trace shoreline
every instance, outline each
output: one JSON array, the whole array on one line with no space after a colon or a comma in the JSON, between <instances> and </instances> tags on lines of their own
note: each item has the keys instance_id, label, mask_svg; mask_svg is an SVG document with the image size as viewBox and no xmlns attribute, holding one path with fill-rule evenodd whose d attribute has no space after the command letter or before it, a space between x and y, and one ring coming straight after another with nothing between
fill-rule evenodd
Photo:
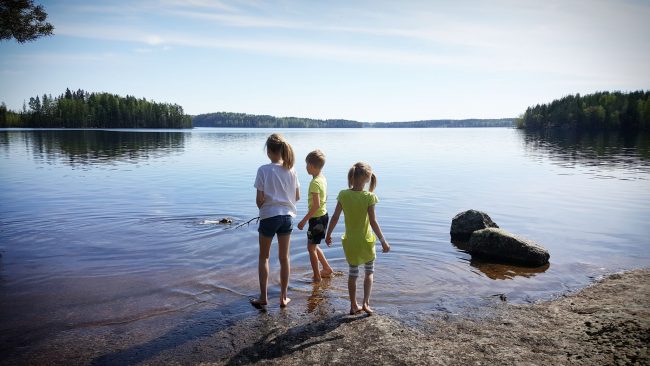
<instances>
[{"instance_id":1,"label":"shoreline","mask_svg":"<svg viewBox=\"0 0 650 366\"><path fill-rule=\"evenodd\" d=\"M292 365L319 364L455 364L575 364L579 365L648 364L650 360L647 349L650 342L650 269L646 268L611 275L581 290L552 300L527 305L514 305L504 302L463 314L436 313L418 316L417 324L407 324L389 315L349 316L334 307L321 304L315 313L307 314L271 309L266 313L247 310L242 315L234 305L230 314L217 313L209 307L192 313L181 319L177 316L161 316L118 325L103 325L65 330L25 347L10 357L0 359L0 364L52 365L167 364L236 365L254 363Z\"/></svg>"}]
</instances>

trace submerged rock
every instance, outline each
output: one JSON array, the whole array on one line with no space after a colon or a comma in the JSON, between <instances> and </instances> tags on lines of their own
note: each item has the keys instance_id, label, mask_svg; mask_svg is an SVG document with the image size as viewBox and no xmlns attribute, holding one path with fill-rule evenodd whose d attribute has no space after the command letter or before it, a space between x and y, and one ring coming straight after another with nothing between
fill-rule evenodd
<instances>
[{"instance_id":1,"label":"submerged rock","mask_svg":"<svg viewBox=\"0 0 650 366\"><path fill-rule=\"evenodd\" d=\"M468 210L458 214L453 218L451 226L450 233L452 240L459 240L463 241L469 239L474 231L475 231L487 228L498 228L497 224L493 222L491 218L486 213L475 210Z\"/></svg>"},{"instance_id":2,"label":"submerged rock","mask_svg":"<svg viewBox=\"0 0 650 366\"><path fill-rule=\"evenodd\" d=\"M467 247L467 251L474 256L482 257L503 262L514 263L529 266L541 266L547 264L550 256L547 250L540 245L530 240L516 236L502 229L494 228L487 228L473 232Z\"/></svg>"}]
</instances>

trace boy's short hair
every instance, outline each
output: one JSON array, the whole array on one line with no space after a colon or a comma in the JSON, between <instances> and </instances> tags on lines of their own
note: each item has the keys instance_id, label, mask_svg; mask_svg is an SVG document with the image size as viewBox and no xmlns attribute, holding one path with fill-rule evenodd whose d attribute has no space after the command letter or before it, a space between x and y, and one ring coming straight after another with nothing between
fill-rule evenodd
<instances>
[{"instance_id":1,"label":"boy's short hair","mask_svg":"<svg viewBox=\"0 0 650 366\"><path fill-rule=\"evenodd\" d=\"M322 169L325 164L325 156L323 152L319 150L314 150L307 155L305 160L307 164L310 164L318 169Z\"/></svg>"}]
</instances>

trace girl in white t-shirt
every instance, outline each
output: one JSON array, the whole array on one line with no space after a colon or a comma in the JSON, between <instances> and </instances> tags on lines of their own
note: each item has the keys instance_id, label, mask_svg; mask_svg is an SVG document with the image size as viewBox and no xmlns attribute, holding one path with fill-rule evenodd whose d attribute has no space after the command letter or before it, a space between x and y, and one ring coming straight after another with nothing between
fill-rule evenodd
<instances>
[{"instance_id":1,"label":"girl in white t-shirt","mask_svg":"<svg viewBox=\"0 0 650 366\"><path fill-rule=\"evenodd\" d=\"M267 304L267 290L269 270L269 258L272 239L277 233L279 248L279 257L281 272L281 293L280 306L284 307L291 301L287 294L290 270L290 259L289 255L290 241L290 235L292 231L293 219L296 215L296 202L300 199L299 184L294 167L294 154L291 145L279 134L272 134L267 138L266 145L267 155L271 163L259 167L254 186L257 190L256 201L260 216L259 229L259 262L258 266L260 290L260 298L249 300L255 308L264 308Z\"/></svg>"}]
</instances>

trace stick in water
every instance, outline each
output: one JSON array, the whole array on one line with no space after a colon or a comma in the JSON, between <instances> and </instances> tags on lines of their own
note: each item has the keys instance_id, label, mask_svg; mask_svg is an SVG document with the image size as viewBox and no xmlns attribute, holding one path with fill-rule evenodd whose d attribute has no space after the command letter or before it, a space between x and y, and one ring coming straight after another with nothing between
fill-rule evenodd
<instances>
[{"instance_id":1,"label":"stick in water","mask_svg":"<svg viewBox=\"0 0 650 366\"><path fill-rule=\"evenodd\" d=\"M234 227L230 227L225 229L225 230L232 229L236 229L242 227L242 226L250 224L251 222L255 220L259 220L259 217L255 217L251 219Z\"/></svg>"}]
</instances>

